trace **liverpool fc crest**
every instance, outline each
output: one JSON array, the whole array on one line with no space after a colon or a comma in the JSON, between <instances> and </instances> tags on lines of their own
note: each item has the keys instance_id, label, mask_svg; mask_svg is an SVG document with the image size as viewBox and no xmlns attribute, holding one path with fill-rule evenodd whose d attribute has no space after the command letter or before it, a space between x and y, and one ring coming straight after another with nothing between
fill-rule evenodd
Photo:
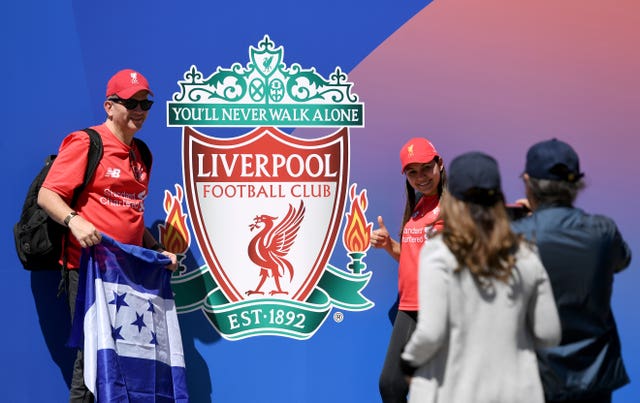
<instances>
[{"instance_id":1,"label":"liverpool fc crest","mask_svg":"<svg viewBox=\"0 0 640 403\"><path fill-rule=\"evenodd\" d=\"M165 192L166 223L160 227L160 238L184 240L175 244L183 250L171 250L180 256L189 248L191 239L195 239L205 264L198 268L183 267L172 281L179 312L202 309L221 335L229 339L238 339L258 335L279 335L301 339L310 338L334 307L350 310L365 310L374 305L360 293L371 277L364 263L371 225L366 221L366 190L356 196L354 183L349 187L349 125L362 126L363 110L344 75L337 68L332 80L323 79L313 69L305 70L296 65L289 69L283 62L283 51L266 37L257 48L250 48L250 61L245 69L236 64L230 69L220 69L205 79L194 65L179 84L182 89L167 105L169 126L183 126L182 154L184 187L176 184L176 195ZM344 126L328 136L312 139L297 138L269 125L261 125L238 137L209 136L196 130L196 126L243 126L250 122L265 122L288 126L303 122L309 127L315 119L319 126L329 126L334 119ZM354 242L344 244L352 263L344 271L329 264L345 216L349 222L341 237ZM193 238L184 225L185 217L189 217L193 231ZM172 230L184 233L177 237Z\"/></svg>"}]
</instances>

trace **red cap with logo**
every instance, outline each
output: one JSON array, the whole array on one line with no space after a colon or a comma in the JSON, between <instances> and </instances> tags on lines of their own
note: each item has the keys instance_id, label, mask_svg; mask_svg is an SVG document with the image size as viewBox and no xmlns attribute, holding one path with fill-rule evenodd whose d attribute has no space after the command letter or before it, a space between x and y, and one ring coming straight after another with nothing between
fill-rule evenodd
<instances>
[{"instance_id":1,"label":"red cap with logo","mask_svg":"<svg viewBox=\"0 0 640 403\"><path fill-rule=\"evenodd\" d=\"M136 93L143 90L148 91L150 95L154 95L149 86L147 79L140 73L131 69L123 69L112 76L107 85L106 93L106 97L116 96L122 99L129 99Z\"/></svg>"},{"instance_id":2,"label":"red cap with logo","mask_svg":"<svg viewBox=\"0 0 640 403\"><path fill-rule=\"evenodd\" d=\"M424 138L413 138L404 145L400 151L400 157L403 174L407 166L412 163L429 163L439 154L431 142Z\"/></svg>"}]
</instances>

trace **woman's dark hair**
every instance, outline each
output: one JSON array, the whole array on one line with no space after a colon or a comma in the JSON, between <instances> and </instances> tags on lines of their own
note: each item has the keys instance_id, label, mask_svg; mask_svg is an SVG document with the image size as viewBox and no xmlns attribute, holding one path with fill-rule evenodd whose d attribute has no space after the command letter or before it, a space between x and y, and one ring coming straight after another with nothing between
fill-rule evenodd
<instances>
[{"instance_id":1,"label":"woman's dark hair","mask_svg":"<svg viewBox=\"0 0 640 403\"><path fill-rule=\"evenodd\" d=\"M455 256L459 265L458 270L467 267L478 280L493 278L507 281L515 264L515 253L522 239L522 235L517 235L511 231L510 224L504 204L503 197L490 207L459 200L447 193L443 197L441 201L441 214L446 226L442 233L444 242Z\"/></svg>"},{"instance_id":2,"label":"woman's dark hair","mask_svg":"<svg viewBox=\"0 0 640 403\"><path fill-rule=\"evenodd\" d=\"M402 230L411 217L418 202L422 194L417 193L411 185L407 179L405 179L406 200L405 207L403 215L402 223L400 231L402 235ZM446 188L446 170L442 161L441 157L437 156L433 159L441 166L440 176L440 180L438 184L438 195L440 199L443 193Z\"/></svg>"}]
</instances>

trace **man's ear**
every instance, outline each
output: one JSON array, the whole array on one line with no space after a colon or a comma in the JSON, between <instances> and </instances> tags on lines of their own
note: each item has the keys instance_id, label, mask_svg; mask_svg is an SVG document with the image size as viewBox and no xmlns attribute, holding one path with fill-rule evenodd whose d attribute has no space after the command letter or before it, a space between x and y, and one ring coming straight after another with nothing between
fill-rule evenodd
<instances>
[{"instance_id":1,"label":"man's ear","mask_svg":"<svg viewBox=\"0 0 640 403\"><path fill-rule=\"evenodd\" d=\"M105 111L109 119L112 117L111 110L113 107L113 101L105 100L104 104L103 105Z\"/></svg>"}]
</instances>

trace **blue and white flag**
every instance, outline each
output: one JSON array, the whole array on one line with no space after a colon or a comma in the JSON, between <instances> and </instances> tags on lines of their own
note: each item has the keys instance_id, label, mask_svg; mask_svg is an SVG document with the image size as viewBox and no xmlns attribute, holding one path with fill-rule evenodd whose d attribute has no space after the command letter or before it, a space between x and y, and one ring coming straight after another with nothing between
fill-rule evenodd
<instances>
[{"instance_id":1,"label":"blue and white flag","mask_svg":"<svg viewBox=\"0 0 640 403\"><path fill-rule=\"evenodd\" d=\"M103 234L102 243L86 250L82 256L76 310L72 332L72 344L80 345L84 334L84 375L85 383L98 402L188 402L184 357L175 304L170 284L171 272L164 267L170 262L166 256L140 247L121 244Z\"/></svg>"}]
</instances>

